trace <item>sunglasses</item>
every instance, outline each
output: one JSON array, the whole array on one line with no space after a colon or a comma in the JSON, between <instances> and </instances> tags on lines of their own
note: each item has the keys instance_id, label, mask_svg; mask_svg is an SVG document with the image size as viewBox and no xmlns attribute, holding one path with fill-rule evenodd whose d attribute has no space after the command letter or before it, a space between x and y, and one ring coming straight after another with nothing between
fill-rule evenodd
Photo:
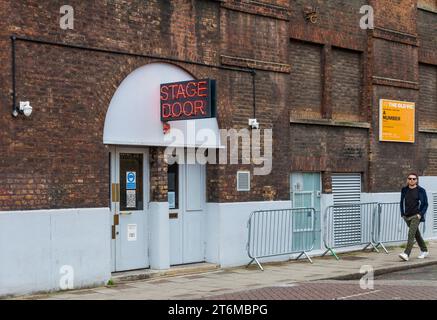
<instances>
[{"instance_id":1,"label":"sunglasses","mask_svg":"<svg viewBox=\"0 0 437 320\"><path fill-rule=\"evenodd\" d=\"M417 178L408 178L408 180L417 180Z\"/></svg>"}]
</instances>

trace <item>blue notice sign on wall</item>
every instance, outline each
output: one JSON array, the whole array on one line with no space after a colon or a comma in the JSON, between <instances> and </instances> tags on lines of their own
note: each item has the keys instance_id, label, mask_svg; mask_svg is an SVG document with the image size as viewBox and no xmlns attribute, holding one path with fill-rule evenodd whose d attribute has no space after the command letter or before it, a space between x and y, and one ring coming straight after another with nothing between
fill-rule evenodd
<instances>
[{"instance_id":1,"label":"blue notice sign on wall","mask_svg":"<svg viewBox=\"0 0 437 320\"><path fill-rule=\"evenodd\" d=\"M136 188L136 172L131 171L127 171L126 174L126 189L129 190L135 190Z\"/></svg>"}]
</instances>

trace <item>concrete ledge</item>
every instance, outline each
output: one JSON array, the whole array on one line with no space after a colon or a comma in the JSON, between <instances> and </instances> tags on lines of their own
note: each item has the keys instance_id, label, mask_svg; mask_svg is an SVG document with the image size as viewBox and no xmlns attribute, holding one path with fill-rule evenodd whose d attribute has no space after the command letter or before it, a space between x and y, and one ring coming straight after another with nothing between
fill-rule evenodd
<instances>
[{"instance_id":1,"label":"concrete ledge","mask_svg":"<svg viewBox=\"0 0 437 320\"><path fill-rule=\"evenodd\" d=\"M162 270L145 269L141 270L132 271L117 273L113 274L112 280L115 284L139 280L143 280L155 278L160 278L193 274L205 273L219 270L220 266L215 264L205 263L197 263L199 264L194 264L171 267L170 269Z\"/></svg>"},{"instance_id":2,"label":"concrete ledge","mask_svg":"<svg viewBox=\"0 0 437 320\"><path fill-rule=\"evenodd\" d=\"M333 120L329 119L295 119L291 118L289 123L296 124L318 125L326 126L330 126L349 127L358 128L369 129L370 127L370 123L364 122L342 121Z\"/></svg>"},{"instance_id":3,"label":"concrete ledge","mask_svg":"<svg viewBox=\"0 0 437 320\"><path fill-rule=\"evenodd\" d=\"M428 133L436 134L437 132L437 128L431 128L423 127L419 127L419 132Z\"/></svg>"},{"instance_id":4,"label":"concrete ledge","mask_svg":"<svg viewBox=\"0 0 437 320\"><path fill-rule=\"evenodd\" d=\"M417 268L425 267L433 265L437 265L437 260L431 260L429 261L425 261L412 264L407 262L405 263L401 262L400 261L401 265L395 267L379 268L374 270L374 276L378 276L384 274L407 270ZM320 279L317 279L317 281L322 280L357 280L362 278L364 274L358 273L352 273L348 274L339 276L328 277Z\"/></svg>"},{"instance_id":5,"label":"concrete ledge","mask_svg":"<svg viewBox=\"0 0 437 320\"><path fill-rule=\"evenodd\" d=\"M262 70L283 73L287 73L287 74L291 72L291 67L289 64L270 61L263 61L249 58L239 57L234 56L220 55L222 65L227 65L245 68L249 68Z\"/></svg>"},{"instance_id":6,"label":"concrete ledge","mask_svg":"<svg viewBox=\"0 0 437 320\"><path fill-rule=\"evenodd\" d=\"M424 2L419 1L418 5L417 3L417 8L421 10L430 12L435 13L437 13L437 3L434 5L433 6L430 2L429 4Z\"/></svg>"}]
</instances>

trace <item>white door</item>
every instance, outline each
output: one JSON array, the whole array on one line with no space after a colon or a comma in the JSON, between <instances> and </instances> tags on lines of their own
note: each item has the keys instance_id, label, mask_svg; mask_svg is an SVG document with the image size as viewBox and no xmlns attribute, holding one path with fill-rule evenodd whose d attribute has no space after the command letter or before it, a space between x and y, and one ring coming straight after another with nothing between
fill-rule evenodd
<instances>
[{"instance_id":1,"label":"white door","mask_svg":"<svg viewBox=\"0 0 437 320\"><path fill-rule=\"evenodd\" d=\"M298 226L302 232L294 237L298 240L293 242L296 248L305 247L312 241L312 228L308 228L308 226L312 226L316 229L315 234L315 249L320 249L321 243L321 173L301 172L293 172L291 175L291 182L290 180L291 190L292 208L315 208L315 213L314 220L301 218L298 220L302 225Z\"/></svg>"},{"instance_id":2,"label":"white door","mask_svg":"<svg viewBox=\"0 0 437 320\"><path fill-rule=\"evenodd\" d=\"M147 216L147 209L149 189L148 178L148 155L147 150L143 149L125 148L113 147L111 153L111 181L112 185L111 200L111 207L113 215L112 246L112 265L113 271L121 271L145 268L149 266L148 255L148 239Z\"/></svg>"},{"instance_id":3,"label":"white door","mask_svg":"<svg viewBox=\"0 0 437 320\"><path fill-rule=\"evenodd\" d=\"M195 164L175 164L170 166L168 175L169 179L170 233L170 264L174 265L199 262L205 261L205 236L204 232L205 228L205 195L206 191L205 186L205 165Z\"/></svg>"}]
</instances>

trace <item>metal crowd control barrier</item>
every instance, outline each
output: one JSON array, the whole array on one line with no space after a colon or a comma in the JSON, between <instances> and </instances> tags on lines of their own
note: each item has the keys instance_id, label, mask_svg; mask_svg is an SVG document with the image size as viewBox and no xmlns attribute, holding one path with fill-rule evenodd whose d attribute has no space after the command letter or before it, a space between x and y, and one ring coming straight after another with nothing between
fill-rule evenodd
<instances>
[{"instance_id":1,"label":"metal crowd control barrier","mask_svg":"<svg viewBox=\"0 0 437 320\"><path fill-rule=\"evenodd\" d=\"M375 212L375 217L373 220L373 233L372 242L376 244L376 247L381 246L386 253L389 253L383 243L402 242L408 241L408 227L405 221L401 216L400 211L400 205L399 201L394 203L379 203L378 208ZM421 229L422 236L425 232L425 224L421 223Z\"/></svg>"},{"instance_id":2,"label":"metal crowd control barrier","mask_svg":"<svg viewBox=\"0 0 437 320\"><path fill-rule=\"evenodd\" d=\"M308 260L312 263L312 261L306 252L312 251L315 245L316 233L315 227L316 225L316 216L314 208L297 208L293 209L263 210L252 212L248 222L248 239L247 248L248 256L252 259L247 267L255 261L261 270L264 270L258 259L262 258L300 253L296 260L305 255Z\"/></svg>"},{"instance_id":3,"label":"metal crowd control barrier","mask_svg":"<svg viewBox=\"0 0 437 320\"><path fill-rule=\"evenodd\" d=\"M374 217L378 207L378 203L353 203L349 204L346 204L330 206L326 209L324 217L324 228L323 237L326 250L322 256L326 255L329 251L338 260L340 260L334 250L336 248L358 246L365 245L364 250L371 246L372 246L375 251L380 252L372 240L373 229L372 231Z\"/></svg>"}]
</instances>

